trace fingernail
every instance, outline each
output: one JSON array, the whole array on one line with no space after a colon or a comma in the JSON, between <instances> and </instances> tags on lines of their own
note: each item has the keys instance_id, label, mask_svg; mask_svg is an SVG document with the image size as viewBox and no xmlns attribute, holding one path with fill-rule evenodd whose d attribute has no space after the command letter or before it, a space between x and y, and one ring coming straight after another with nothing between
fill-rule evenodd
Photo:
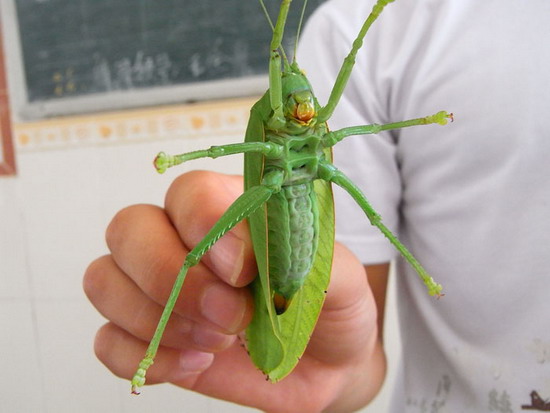
<instances>
[{"instance_id":1,"label":"fingernail","mask_svg":"<svg viewBox=\"0 0 550 413\"><path fill-rule=\"evenodd\" d=\"M179 374L189 375L198 374L202 372L208 368L212 363L214 359L214 355L211 353L202 352L193 350L185 350L180 353L179 364L180 369Z\"/></svg>"},{"instance_id":2,"label":"fingernail","mask_svg":"<svg viewBox=\"0 0 550 413\"><path fill-rule=\"evenodd\" d=\"M226 233L212 248L211 253L214 270L232 285L235 285L243 267L245 244L243 240L231 233Z\"/></svg>"},{"instance_id":3,"label":"fingernail","mask_svg":"<svg viewBox=\"0 0 550 413\"><path fill-rule=\"evenodd\" d=\"M234 288L220 283L211 286L205 290L201 299L201 311L204 317L213 323L230 333L235 333L240 324L242 323L246 308L246 299L244 295L236 292Z\"/></svg>"}]
</instances>

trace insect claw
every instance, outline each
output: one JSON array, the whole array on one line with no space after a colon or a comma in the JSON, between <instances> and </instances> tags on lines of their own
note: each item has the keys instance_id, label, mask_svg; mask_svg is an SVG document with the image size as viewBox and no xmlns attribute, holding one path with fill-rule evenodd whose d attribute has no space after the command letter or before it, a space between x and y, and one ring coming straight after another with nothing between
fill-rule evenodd
<instances>
[{"instance_id":1,"label":"insect claw","mask_svg":"<svg viewBox=\"0 0 550 413\"><path fill-rule=\"evenodd\" d=\"M171 166L169 159L169 155L163 152L159 152L157 156L155 158L153 164L158 173L162 174L163 173Z\"/></svg>"}]
</instances>

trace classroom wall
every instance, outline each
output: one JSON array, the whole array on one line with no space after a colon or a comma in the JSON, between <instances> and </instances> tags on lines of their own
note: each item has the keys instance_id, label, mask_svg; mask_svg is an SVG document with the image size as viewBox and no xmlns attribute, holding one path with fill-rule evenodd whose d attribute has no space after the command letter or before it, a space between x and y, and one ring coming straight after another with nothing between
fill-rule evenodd
<instances>
[{"instance_id":1,"label":"classroom wall","mask_svg":"<svg viewBox=\"0 0 550 413\"><path fill-rule=\"evenodd\" d=\"M178 411L184 406L191 412L240 412L246 410L184 392L184 397L171 386L159 386L149 389L140 398L130 397L128 383L113 377L95 358L92 348L95 331L104 321L88 302L82 290L82 276L87 265L95 258L107 252L104 242L104 229L117 210L134 203L162 204L164 194L171 180L187 168L160 176L154 170L151 163L154 156L161 149L173 152L190 150L209 145L240 139L248 104L233 102L222 107L206 105L104 115L27 124L14 124L18 171L15 177L0 179L0 350L3 373L0 377L0 412L72 412ZM190 167L209 168L230 173L240 172L239 160L223 160L199 163ZM187 127L198 132L187 133Z\"/></svg>"},{"instance_id":2,"label":"classroom wall","mask_svg":"<svg viewBox=\"0 0 550 413\"><path fill-rule=\"evenodd\" d=\"M215 400L167 385L147 387L141 397L130 397L128 383L115 377L95 359L92 348L95 331L104 321L89 303L82 290L82 276L87 265L95 258L107 252L104 242L104 229L117 210L134 203L151 203L162 205L164 193L173 178L189 169L210 169L228 173L241 173L241 156L196 161L160 176L152 168L151 162L157 151L180 152L242 140L252 97L183 106L158 107L31 122L18 119L16 106L12 108L14 115L13 129L17 164L17 176L0 178L0 348L2 373L0 377L0 412L7 412L201 412L245 412L254 410ZM395 313L392 309L388 315L389 328L386 337L392 362L397 358L399 338L395 326ZM366 412L385 412L390 398L389 392L384 392ZM7 54L10 92L16 93L19 74L15 72Z\"/></svg>"}]
</instances>

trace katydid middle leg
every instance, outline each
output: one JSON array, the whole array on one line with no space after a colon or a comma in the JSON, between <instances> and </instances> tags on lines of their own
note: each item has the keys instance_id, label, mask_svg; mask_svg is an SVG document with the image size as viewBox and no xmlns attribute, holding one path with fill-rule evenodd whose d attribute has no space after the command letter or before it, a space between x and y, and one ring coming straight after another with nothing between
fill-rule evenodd
<instances>
[{"instance_id":1,"label":"katydid middle leg","mask_svg":"<svg viewBox=\"0 0 550 413\"><path fill-rule=\"evenodd\" d=\"M433 124L445 125L449 120L453 121L453 114L445 111L441 111L436 114L418 118L384 124L376 124L352 126L329 132L323 136L323 145L326 147L331 147L345 138L349 136L367 134L376 134L380 132L414 126Z\"/></svg>"}]
</instances>

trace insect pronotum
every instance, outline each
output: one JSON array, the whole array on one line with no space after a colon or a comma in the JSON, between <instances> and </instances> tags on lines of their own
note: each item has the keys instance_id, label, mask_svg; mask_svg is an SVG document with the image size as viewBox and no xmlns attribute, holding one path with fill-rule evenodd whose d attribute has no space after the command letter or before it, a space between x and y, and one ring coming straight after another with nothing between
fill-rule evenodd
<instances>
[{"instance_id":1,"label":"insect pronotum","mask_svg":"<svg viewBox=\"0 0 550 413\"><path fill-rule=\"evenodd\" d=\"M393 123L354 126L330 131L326 125L341 97L352 70L357 53L369 28L391 0L378 0L367 18L342 65L326 105L320 106L305 75L294 60L289 63L281 46L282 38L291 0L282 0L270 46L269 73L269 89L252 108L244 142L218 146L174 156L160 152L155 160L156 169L162 174L167 168L198 158L245 154L245 190L197 245L189 252L177 277L156 331L131 383L133 394L144 384L147 369L152 365L165 328L179 294L189 268L195 265L218 239L242 220L248 219L258 268L258 275L252 285L255 307L254 317L246 332L247 348L254 363L274 383L290 373L305 350L321 309L329 282L332 259L334 232L331 182L345 189L364 211L371 224L377 227L414 268L426 286L430 295L441 295L442 286L435 282L407 249L382 222L358 187L332 164L331 147L348 136L374 134L387 130L435 123L444 125L453 115L443 111L430 116Z\"/></svg>"}]
</instances>

